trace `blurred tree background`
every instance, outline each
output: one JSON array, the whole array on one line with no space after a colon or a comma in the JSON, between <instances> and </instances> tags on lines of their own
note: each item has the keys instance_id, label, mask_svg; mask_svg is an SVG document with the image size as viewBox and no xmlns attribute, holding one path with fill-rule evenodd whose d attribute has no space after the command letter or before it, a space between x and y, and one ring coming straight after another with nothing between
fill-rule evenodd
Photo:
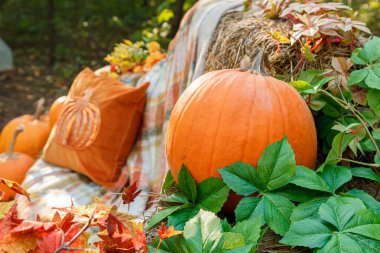
<instances>
[{"instance_id":1,"label":"blurred tree background","mask_svg":"<svg viewBox=\"0 0 380 253\"><path fill-rule=\"evenodd\" d=\"M95 70L107 63L102 59L113 49L114 44L127 38L133 41L140 40L156 40L166 47L177 30L182 16L197 0L0 0L0 37L5 40L14 52L15 70L11 77L6 80L0 75L0 125L13 116L23 113L31 113L33 102L41 96L45 97L49 103L56 97L66 93L75 75L83 68L87 66ZM380 35L380 0L343 0L344 3L350 6L355 10L355 16L359 19L366 22L374 34Z\"/></svg>"},{"instance_id":2,"label":"blurred tree background","mask_svg":"<svg viewBox=\"0 0 380 253\"><path fill-rule=\"evenodd\" d=\"M114 45L124 39L150 41L156 39L165 49L178 28L180 20L184 14L197 0L57 0L0 0L0 37L12 48L14 56L15 71L6 77L0 75L0 130L4 122L19 114L32 113L33 109L33 102L43 95L49 104L57 97L67 92L75 75L82 69L87 66L94 70L106 64L104 57L113 50Z\"/></svg>"},{"instance_id":3,"label":"blurred tree background","mask_svg":"<svg viewBox=\"0 0 380 253\"><path fill-rule=\"evenodd\" d=\"M22 54L33 55L40 60L44 60L56 70L61 72L64 78L70 77L77 72L79 66L97 66L97 64L105 64L101 61L107 53L111 51L115 43L127 38L133 40L157 40L165 46L173 35L170 31L172 26L176 30L175 16L181 18L184 12L189 9L196 0L184 0L180 1L170 0L161 1L157 0L76 0L72 1L64 0L0 0L0 36L16 51L17 57L15 58L16 64L20 56L17 52L20 48ZM66 61L70 65L65 65Z\"/></svg>"}]
</instances>

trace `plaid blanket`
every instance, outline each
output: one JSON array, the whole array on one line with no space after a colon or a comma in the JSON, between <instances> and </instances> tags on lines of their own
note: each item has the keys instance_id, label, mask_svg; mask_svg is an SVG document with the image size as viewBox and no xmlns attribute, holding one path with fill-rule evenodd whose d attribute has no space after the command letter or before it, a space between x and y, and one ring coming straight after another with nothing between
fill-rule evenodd
<instances>
[{"instance_id":1,"label":"plaid blanket","mask_svg":"<svg viewBox=\"0 0 380 253\"><path fill-rule=\"evenodd\" d=\"M168 121L173 107L180 95L194 79L203 74L205 58L214 31L220 19L225 12L233 9L242 8L243 0L201 0L192 9L188 11L183 19L179 30L174 40L170 44L167 58L158 64L149 72L142 77L125 75L120 78L124 83L138 85L147 81L151 83L147 92L147 100L140 132L133 149L128 158L115 188L110 191L92 182L87 178L65 168L56 167L39 159L26 175L23 185L31 194L31 202L22 197L17 197L18 207L21 218L35 219L37 211L42 218L52 216L51 207L60 207L73 205L84 205L92 202L93 196L97 196L107 203L117 205L120 209L127 208L122 202L120 195L112 192L120 192L127 183L138 180L143 192L132 204L129 209L130 213L138 216L145 210L149 192L159 192L168 167L165 154L165 135Z\"/></svg>"}]
</instances>

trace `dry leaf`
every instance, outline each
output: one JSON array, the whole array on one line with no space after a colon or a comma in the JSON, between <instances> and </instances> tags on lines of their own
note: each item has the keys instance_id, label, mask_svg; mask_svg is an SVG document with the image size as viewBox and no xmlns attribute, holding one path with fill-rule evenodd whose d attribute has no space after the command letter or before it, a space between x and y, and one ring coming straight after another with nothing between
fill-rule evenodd
<instances>
[{"instance_id":1,"label":"dry leaf","mask_svg":"<svg viewBox=\"0 0 380 253\"><path fill-rule=\"evenodd\" d=\"M138 186L137 185L137 181L136 181L128 187L124 188L122 196L123 202L123 204L128 204L132 203L135 199L141 192L143 190L137 190Z\"/></svg>"}]
</instances>

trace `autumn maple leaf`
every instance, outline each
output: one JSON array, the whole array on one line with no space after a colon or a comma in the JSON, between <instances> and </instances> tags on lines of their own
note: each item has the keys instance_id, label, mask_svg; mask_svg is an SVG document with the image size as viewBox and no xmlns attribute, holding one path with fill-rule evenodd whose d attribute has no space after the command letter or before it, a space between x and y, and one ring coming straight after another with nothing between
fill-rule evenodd
<instances>
[{"instance_id":1,"label":"autumn maple leaf","mask_svg":"<svg viewBox=\"0 0 380 253\"><path fill-rule=\"evenodd\" d=\"M67 243L73 239L80 232L80 228L79 224L75 224L65 233L61 230L57 229L49 233L41 239L37 241L37 244L42 253L49 253L54 252L62 246L62 242ZM83 249L88 247L88 237L86 233L81 233L70 245L71 249L77 248L79 249ZM78 253L83 252L83 250L73 250L67 251L69 250L63 250L62 253L69 253L67 252Z\"/></svg>"},{"instance_id":2,"label":"autumn maple leaf","mask_svg":"<svg viewBox=\"0 0 380 253\"><path fill-rule=\"evenodd\" d=\"M56 212L53 217L52 220L52 222L56 223L58 227L62 229L65 233L66 232L76 223L74 221L75 215L71 213L66 213L64 217L62 219L58 212Z\"/></svg>"},{"instance_id":3,"label":"autumn maple leaf","mask_svg":"<svg viewBox=\"0 0 380 253\"><path fill-rule=\"evenodd\" d=\"M166 223L161 223L161 228L157 230L158 233L161 240L165 240L165 239L173 236L178 235L183 233L183 231L178 231L174 230L174 226L170 226L168 229L165 224Z\"/></svg>"},{"instance_id":4,"label":"autumn maple leaf","mask_svg":"<svg viewBox=\"0 0 380 253\"><path fill-rule=\"evenodd\" d=\"M137 181L136 181L128 187L124 188L122 196L123 202L123 204L128 204L132 203L135 199L141 192L143 190L137 190L138 186L137 185Z\"/></svg>"}]
</instances>

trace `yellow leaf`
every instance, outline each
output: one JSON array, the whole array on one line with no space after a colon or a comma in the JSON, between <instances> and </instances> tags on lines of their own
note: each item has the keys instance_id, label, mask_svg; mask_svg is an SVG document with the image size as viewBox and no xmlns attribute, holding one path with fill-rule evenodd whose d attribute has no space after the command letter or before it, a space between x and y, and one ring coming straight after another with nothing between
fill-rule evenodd
<instances>
[{"instance_id":1,"label":"yellow leaf","mask_svg":"<svg viewBox=\"0 0 380 253\"><path fill-rule=\"evenodd\" d=\"M15 237L15 236L8 235L4 238L0 239L0 253L27 253L33 250L37 247L37 238L36 236L32 236L28 234L24 236L19 236Z\"/></svg>"},{"instance_id":2,"label":"yellow leaf","mask_svg":"<svg viewBox=\"0 0 380 253\"><path fill-rule=\"evenodd\" d=\"M280 32L278 31L273 32L273 33L267 30L263 30L267 33L275 40L282 44L289 44L290 42L289 38L288 38Z\"/></svg>"},{"instance_id":3,"label":"yellow leaf","mask_svg":"<svg viewBox=\"0 0 380 253\"><path fill-rule=\"evenodd\" d=\"M7 202L0 202L0 219L4 218L5 216L9 211L14 204L14 201L11 201Z\"/></svg>"}]
</instances>

